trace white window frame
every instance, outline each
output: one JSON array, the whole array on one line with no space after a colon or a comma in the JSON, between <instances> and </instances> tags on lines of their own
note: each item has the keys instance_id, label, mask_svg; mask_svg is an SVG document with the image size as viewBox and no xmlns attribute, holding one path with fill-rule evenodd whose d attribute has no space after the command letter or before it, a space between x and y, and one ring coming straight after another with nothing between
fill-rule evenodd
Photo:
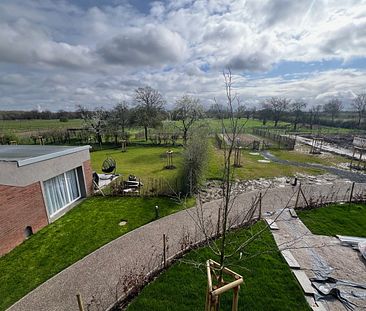
<instances>
[{"instance_id":1,"label":"white window frame","mask_svg":"<svg viewBox=\"0 0 366 311\"><path fill-rule=\"evenodd\" d=\"M77 172L77 168L75 168L67 171L61 174L55 176L49 179L51 179L62 175L65 181L66 194L70 202L64 206L53 213L51 215L47 200L46 200L45 204L46 203L47 212L49 215L49 217L52 217L56 215L65 209L78 200L82 197L80 188L78 170ZM69 189L68 177L67 179L66 173L70 171L74 171L76 176L78 192L79 193L78 197L71 201L70 201L71 197ZM45 184L45 183L47 180L43 182L43 187L45 190Z\"/></svg>"}]
</instances>

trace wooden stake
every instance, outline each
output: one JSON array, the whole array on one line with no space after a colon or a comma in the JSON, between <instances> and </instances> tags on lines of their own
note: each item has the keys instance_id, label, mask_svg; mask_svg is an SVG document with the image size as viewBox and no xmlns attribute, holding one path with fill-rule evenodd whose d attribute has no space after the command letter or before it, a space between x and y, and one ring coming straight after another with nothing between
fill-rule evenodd
<instances>
[{"instance_id":1,"label":"wooden stake","mask_svg":"<svg viewBox=\"0 0 366 311\"><path fill-rule=\"evenodd\" d=\"M299 197L301 188L301 185L299 185L299 188L296 199L295 206L294 208L296 209L298 204Z\"/></svg>"},{"instance_id":2,"label":"wooden stake","mask_svg":"<svg viewBox=\"0 0 366 311\"><path fill-rule=\"evenodd\" d=\"M261 219L262 207L262 194L260 191L259 196L259 221Z\"/></svg>"},{"instance_id":3,"label":"wooden stake","mask_svg":"<svg viewBox=\"0 0 366 311\"><path fill-rule=\"evenodd\" d=\"M238 309L238 300L239 296L238 294L240 287L241 286L236 286L238 287L235 287L233 291L234 291L233 298L232 307L232 311L237 311Z\"/></svg>"},{"instance_id":4,"label":"wooden stake","mask_svg":"<svg viewBox=\"0 0 366 311\"><path fill-rule=\"evenodd\" d=\"M310 207L306 198L300 186L300 190L303 197L305 201L308 208Z\"/></svg>"},{"instance_id":5,"label":"wooden stake","mask_svg":"<svg viewBox=\"0 0 366 311\"><path fill-rule=\"evenodd\" d=\"M165 269L166 267L166 236L167 235L163 234L163 263Z\"/></svg>"},{"instance_id":6,"label":"wooden stake","mask_svg":"<svg viewBox=\"0 0 366 311\"><path fill-rule=\"evenodd\" d=\"M77 293L79 294L76 295L79 309L79 311L84 311L83 303L82 301L81 294Z\"/></svg>"},{"instance_id":7,"label":"wooden stake","mask_svg":"<svg viewBox=\"0 0 366 311\"><path fill-rule=\"evenodd\" d=\"M355 183L356 182L353 182L351 188L351 190L349 200L350 204L352 202L353 194Z\"/></svg>"}]
</instances>

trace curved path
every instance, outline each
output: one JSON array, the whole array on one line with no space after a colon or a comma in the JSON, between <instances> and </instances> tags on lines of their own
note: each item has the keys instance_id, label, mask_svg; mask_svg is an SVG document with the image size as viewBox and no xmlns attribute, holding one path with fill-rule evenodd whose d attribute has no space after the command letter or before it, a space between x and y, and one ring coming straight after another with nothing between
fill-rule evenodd
<instances>
[{"instance_id":1,"label":"curved path","mask_svg":"<svg viewBox=\"0 0 366 311\"><path fill-rule=\"evenodd\" d=\"M161 266L162 242L163 233L168 237L168 258L180 252L187 241L194 243L204 239L197 225L198 216L194 207L163 218L143 226L120 237L92 253L50 279L31 292L8 309L10 311L69 311L78 310L76 294L80 293L86 305L94 299L98 306L92 306L88 310L106 310L116 301L116 297L121 297L123 293L121 282L127 275L145 275ZM348 181L331 185L311 185L302 187L305 195L324 200L348 200L351 185ZM286 206L289 201L294 206L297 189L289 185L282 188L269 189L263 197L262 204L262 213L269 211L275 211ZM253 191L238 195L233 205L232 215L240 217L244 215L250 206L254 197L258 195L260 191ZM218 212L221 201L217 200L203 204L203 219L216 225ZM366 197L366 184L356 184L354 193Z\"/></svg>"},{"instance_id":2,"label":"curved path","mask_svg":"<svg viewBox=\"0 0 366 311\"><path fill-rule=\"evenodd\" d=\"M282 164L287 165L291 165L300 167L311 168L316 168L325 170L334 175L336 175L342 178L348 179L355 182L361 183L365 183L366 181L366 174L349 170L346 170L334 167L319 164L311 163L303 163L294 161L284 160L277 157L272 154L268 151L262 151L261 153L264 157L273 162Z\"/></svg>"}]
</instances>

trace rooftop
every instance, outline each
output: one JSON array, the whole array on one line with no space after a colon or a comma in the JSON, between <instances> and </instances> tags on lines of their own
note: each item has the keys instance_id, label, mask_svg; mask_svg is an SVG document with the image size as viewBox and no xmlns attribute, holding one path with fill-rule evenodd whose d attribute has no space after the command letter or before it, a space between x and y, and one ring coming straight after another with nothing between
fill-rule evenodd
<instances>
[{"instance_id":1,"label":"rooftop","mask_svg":"<svg viewBox=\"0 0 366 311\"><path fill-rule=\"evenodd\" d=\"M89 150L90 145L73 147L67 146L54 146L32 145L5 145L0 147L0 162L17 162L18 167L30 164L70 154L84 150Z\"/></svg>"}]
</instances>

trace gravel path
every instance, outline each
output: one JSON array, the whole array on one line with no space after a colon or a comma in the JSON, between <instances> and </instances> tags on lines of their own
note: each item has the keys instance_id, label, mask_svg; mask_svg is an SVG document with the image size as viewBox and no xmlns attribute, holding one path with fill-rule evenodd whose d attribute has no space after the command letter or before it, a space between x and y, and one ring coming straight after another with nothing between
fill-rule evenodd
<instances>
[{"instance_id":1,"label":"gravel path","mask_svg":"<svg viewBox=\"0 0 366 311\"><path fill-rule=\"evenodd\" d=\"M80 292L86 305L94 299L98 304L98 308L94 307L89 310L104 310L111 306L123 293L121 286L116 286L123 277L131 273L145 275L161 265L162 243L163 233L168 237L168 256L172 256L182 251L182 245L189 241L194 243L204 239L197 227L198 216L196 208L191 208L150 223L120 237L87 256L47 281L31 292L8 309L10 311L69 311L78 310L76 295ZM282 188L269 189L262 199L262 215L268 212L272 212L284 207L289 200L294 205L297 189L289 185ZM351 183L341 182L331 185L316 185L302 186L305 193L317 198L321 197L323 201L330 200L348 200ZM260 194L258 190L241 194L237 196L233 205L232 213L233 217L244 215L254 198ZM221 200L217 200L203 204L203 219L216 225ZM366 197L366 184L356 184L354 193ZM299 200L299 204L304 204L303 200Z\"/></svg>"}]
</instances>

